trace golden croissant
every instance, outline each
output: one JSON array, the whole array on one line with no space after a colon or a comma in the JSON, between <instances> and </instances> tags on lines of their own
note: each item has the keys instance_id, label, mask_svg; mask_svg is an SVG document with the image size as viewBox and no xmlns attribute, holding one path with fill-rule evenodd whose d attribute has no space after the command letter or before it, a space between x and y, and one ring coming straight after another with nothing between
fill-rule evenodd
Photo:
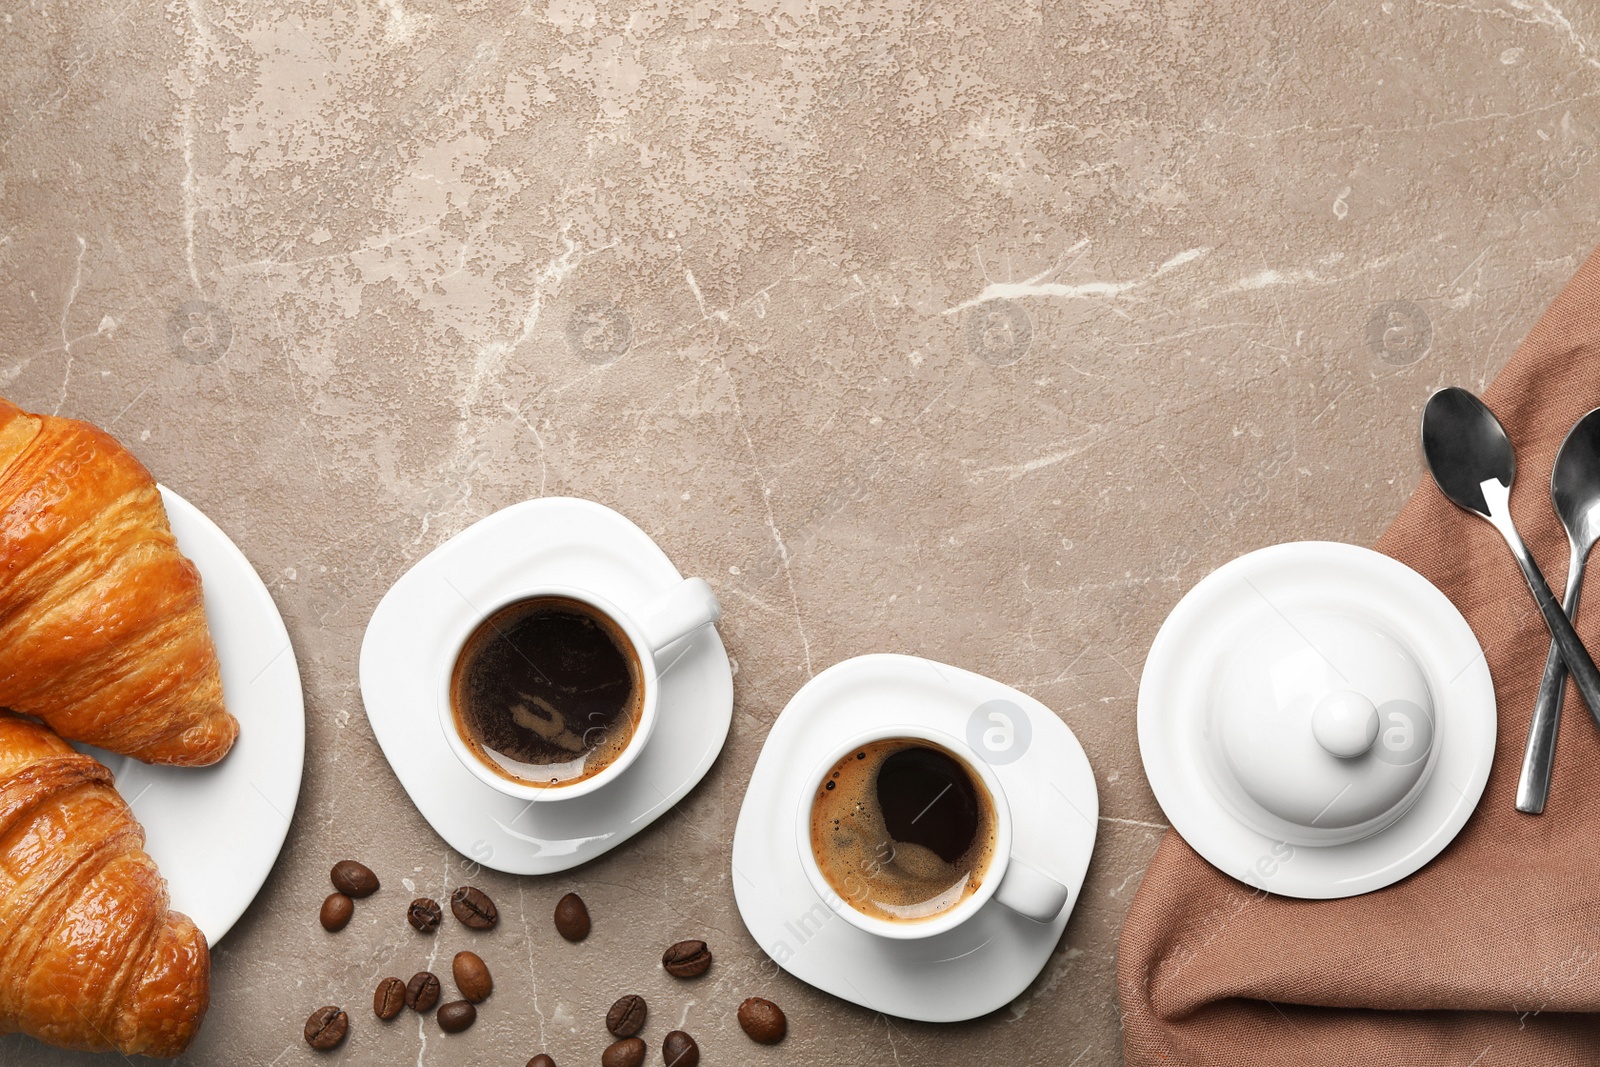
<instances>
[{"instance_id":1,"label":"golden croissant","mask_svg":"<svg viewBox=\"0 0 1600 1067\"><path fill-rule=\"evenodd\" d=\"M196 1034L209 1003L210 960L205 937L187 917L169 910L166 885L143 847L143 831L112 785L112 772L36 723L0 712L0 1034L22 1032L59 1047L168 1057L180 1054Z\"/></svg>"},{"instance_id":2,"label":"golden croissant","mask_svg":"<svg viewBox=\"0 0 1600 1067\"><path fill-rule=\"evenodd\" d=\"M237 734L237 722L223 705L219 665L204 615L199 573L177 549L155 481L143 465L106 433L84 422L24 412L0 397L0 707L40 718L62 736L154 763L198 766L216 762L227 753Z\"/></svg>"}]
</instances>

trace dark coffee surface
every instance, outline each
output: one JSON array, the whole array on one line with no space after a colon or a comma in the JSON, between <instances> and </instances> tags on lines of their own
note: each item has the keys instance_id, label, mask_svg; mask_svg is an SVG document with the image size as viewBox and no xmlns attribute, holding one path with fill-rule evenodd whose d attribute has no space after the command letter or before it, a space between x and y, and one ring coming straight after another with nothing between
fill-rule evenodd
<instances>
[{"instance_id":1,"label":"dark coffee surface","mask_svg":"<svg viewBox=\"0 0 1600 1067\"><path fill-rule=\"evenodd\" d=\"M956 863L971 847L979 829L980 814L977 790L967 770L953 757L939 750L918 747L900 750L885 757L876 777L876 795L889 836L897 842L917 844L931 850L946 864Z\"/></svg>"},{"instance_id":2,"label":"dark coffee surface","mask_svg":"<svg viewBox=\"0 0 1600 1067\"><path fill-rule=\"evenodd\" d=\"M814 794L810 828L812 849L824 877L841 897L864 914L892 921L922 921L952 909L979 887L994 851L995 819L992 803L976 777L957 757L925 741L893 739L875 742L853 751L833 767Z\"/></svg>"},{"instance_id":3,"label":"dark coffee surface","mask_svg":"<svg viewBox=\"0 0 1600 1067\"><path fill-rule=\"evenodd\" d=\"M579 601L558 597L536 597L510 604L485 620L467 641L452 672L451 704L459 731L486 763L510 779L537 785L569 784L593 776L608 766L627 745L637 727L642 701L639 664L626 637L613 622Z\"/></svg>"}]
</instances>

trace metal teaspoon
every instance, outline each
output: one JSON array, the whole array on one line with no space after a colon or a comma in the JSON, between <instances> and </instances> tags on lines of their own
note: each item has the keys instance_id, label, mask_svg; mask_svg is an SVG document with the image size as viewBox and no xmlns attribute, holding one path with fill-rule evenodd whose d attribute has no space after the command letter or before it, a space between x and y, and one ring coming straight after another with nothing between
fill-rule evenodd
<instances>
[{"instance_id":1,"label":"metal teaspoon","mask_svg":"<svg viewBox=\"0 0 1600 1067\"><path fill-rule=\"evenodd\" d=\"M1562 607L1570 620L1576 615L1587 559L1596 540L1600 538L1600 409L1592 410L1577 422L1566 437L1555 459L1551 482L1552 501L1569 539L1569 566ZM1537 815L1543 811L1548 797L1552 761L1568 673L1558 648L1552 643L1532 716L1517 795L1517 810Z\"/></svg>"},{"instance_id":2,"label":"metal teaspoon","mask_svg":"<svg viewBox=\"0 0 1600 1067\"><path fill-rule=\"evenodd\" d=\"M1490 522L1502 535L1518 563L1577 689L1593 715L1600 719L1600 674L1568 618L1560 607L1514 526L1509 509L1509 495L1515 473L1515 460L1511 443L1499 421L1478 398L1466 390L1450 387L1433 394L1425 408L1422 426L1422 443L1427 464L1440 490L1456 505Z\"/></svg>"}]
</instances>

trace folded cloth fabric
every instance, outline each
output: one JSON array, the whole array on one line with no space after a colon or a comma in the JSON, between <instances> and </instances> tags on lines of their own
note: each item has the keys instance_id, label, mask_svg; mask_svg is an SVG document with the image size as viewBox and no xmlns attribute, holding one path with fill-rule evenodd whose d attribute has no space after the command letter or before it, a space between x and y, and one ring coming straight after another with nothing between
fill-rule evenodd
<instances>
[{"instance_id":1,"label":"folded cloth fabric","mask_svg":"<svg viewBox=\"0 0 1600 1067\"><path fill-rule=\"evenodd\" d=\"M1480 1067L1600 1063L1600 931L1600 731L1569 685L1548 804L1542 816L1523 815L1513 807L1525 738L1549 643L1548 633L1510 553L1491 526L1453 507L1426 477L1376 547L1425 575L1460 608L1484 648L1499 703L1499 740L1485 794L1457 839L1423 870L1381 891L1342 900L1310 901L1266 895L1216 870L1169 830L1148 869L1120 936L1118 974L1128 1065L1446 1065ZM1515 443L1519 469L1510 501L1516 522L1559 597L1567 559L1566 540L1548 497L1553 456L1576 419L1600 404L1600 253L1591 255L1483 395ZM1590 649L1600 654L1600 595L1588 596L1576 624Z\"/></svg>"}]
</instances>

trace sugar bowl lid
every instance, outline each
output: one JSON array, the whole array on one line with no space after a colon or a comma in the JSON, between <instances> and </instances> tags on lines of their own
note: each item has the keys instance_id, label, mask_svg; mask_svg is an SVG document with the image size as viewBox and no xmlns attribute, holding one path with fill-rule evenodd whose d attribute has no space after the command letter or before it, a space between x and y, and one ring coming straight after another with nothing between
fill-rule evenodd
<instances>
[{"instance_id":1,"label":"sugar bowl lid","mask_svg":"<svg viewBox=\"0 0 1600 1067\"><path fill-rule=\"evenodd\" d=\"M1350 545L1302 541L1263 549L1228 563L1195 585L1163 624L1144 667L1138 710L1141 757L1158 802L1186 842L1223 871L1272 892L1304 897L1335 897L1370 891L1414 872L1445 846L1472 812L1486 781L1497 727L1492 684L1477 641L1459 611L1422 576L1389 557Z\"/></svg>"},{"instance_id":2,"label":"sugar bowl lid","mask_svg":"<svg viewBox=\"0 0 1600 1067\"><path fill-rule=\"evenodd\" d=\"M1401 640L1368 619L1310 610L1292 622L1271 610L1246 614L1237 641L1220 652L1208 708L1212 746L1200 753L1215 790L1236 816L1269 835L1294 844L1317 845L1353 841L1379 831L1404 814L1426 784L1434 753L1433 703L1426 674Z\"/></svg>"}]
</instances>

